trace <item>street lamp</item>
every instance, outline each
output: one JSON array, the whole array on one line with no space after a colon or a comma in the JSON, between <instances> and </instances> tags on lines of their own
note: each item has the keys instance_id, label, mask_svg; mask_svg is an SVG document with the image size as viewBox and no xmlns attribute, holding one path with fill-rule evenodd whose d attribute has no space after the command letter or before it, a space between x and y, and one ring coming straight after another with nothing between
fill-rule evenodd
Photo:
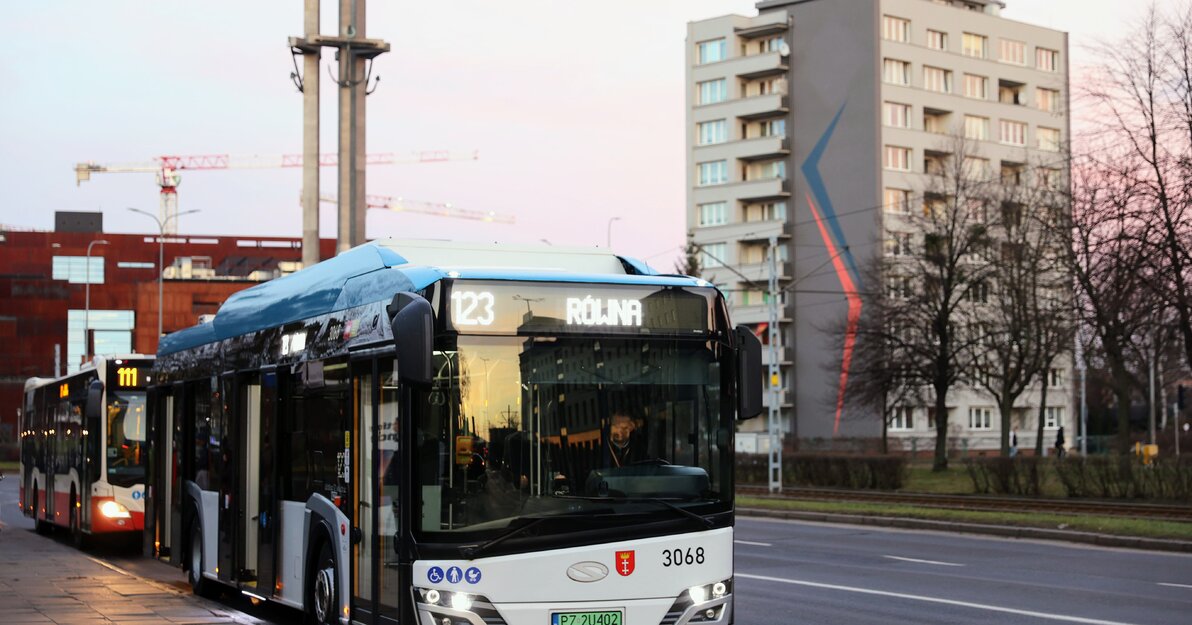
<instances>
[{"instance_id":1,"label":"street lamp","mask_svg":"<svg viewBox=\"0 0 1192 625\"><path fill-rule=\"evenodd\" d=\"M89 294L91 281L90 278L90 270L91 250L94 245L106 245L110 243L106 240L93 240L87 245L86 263L85 312L84 335L84 351L85 357L84 362L89 361L91 356L90 351L89 320Z\"/></svg>"},{"instance_id":2,"label":"street lamp","mask_svg":"<svg viewBox=\"0 0 1192 625\"><path fill-rule=\"evenodd\" d=\"M157 336L159 341L162 334L163 305L164 245L165 228L170 221L183 215L196 213L200 210L194 209L185 211L168 216L164 221L154 214L138 209L129 207L128 210L147 216L152 219L158 225L159 229L158 294L158 332Z\"/></svg>"},{"instance_id":3,"label":"street lamp","mask_svg":"<svg viewBox=\"0 0 1192 625\"><path fill-rule=\"evenodd\" d=\"M607 229L607 247L611 250L611 228L613 222L621 220L621 217L613 217L608 220Z\"/></svg>"}]
</instances>

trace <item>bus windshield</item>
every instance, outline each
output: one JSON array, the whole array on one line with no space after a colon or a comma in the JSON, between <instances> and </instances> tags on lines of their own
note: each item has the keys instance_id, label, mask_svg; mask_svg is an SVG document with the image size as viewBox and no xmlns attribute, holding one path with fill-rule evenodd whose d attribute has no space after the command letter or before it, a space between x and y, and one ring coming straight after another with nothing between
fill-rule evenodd
<instances>
[{"instance_id":1,"label":"bus windshield","mask_svg":"<svg viewBox=\"0 0 1192 625\"><path fill-rule=\"evenodd\" d=\"M117 392L109 391L106 428L106 461L108 481L114 485L127 487L145 482L146 442L146 394L142 392Z\"/></svg>"},{"instance_id":2,"label":"bus windshield","mask_svg":"<svg viewBox=\"0 0 1192 625\"><path fill-rule=\"evenodd\" d=\"M492 337L460 335L453 348L435 352L436 375L432 387L416 399L415 446L416 497L421 500L418 533L435 533L438 541L464 540L460 533L501 531L520 518L578 514L627 515L672 514L674 505L705 514L730 509L732 493L730 398L722 396L727 372L715 343L692 339L561 337Z\"/></svg>"}]
</instances>

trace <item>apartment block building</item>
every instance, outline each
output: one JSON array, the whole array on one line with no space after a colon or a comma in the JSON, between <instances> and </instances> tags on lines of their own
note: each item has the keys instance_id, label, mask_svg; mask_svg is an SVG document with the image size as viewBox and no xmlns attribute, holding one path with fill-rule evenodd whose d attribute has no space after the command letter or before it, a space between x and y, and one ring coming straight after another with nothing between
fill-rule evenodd
<instances>
[{"instance_id":1,"label":"apartment block building","mask_svg":"<svg viewBox=\"0 0 1192 625\"><path fill-rule=\"evenodd\" d=\"M701 247L704 276L728 292L735 320L762 329L769 323L769 249L775 243L779 297L781 411L787 432L796 435L804 446L830 446L880 436L881 418L850 407L847 401L848 351L825 330L867 313L864 298L867 286L862 269L873 256L888 253L892 232L904 226L901 216L921 207L931 168L946 156L957 135L965 137L969 152L989 175L1018 177L1026 184L1066 185L1067 171L1061 158L1069 139L1067 33L1002 18L1004 3L993 0L763 0L756 16L728 15L687 24L687 219L689 236ZM949 419L957 447L986 450L997 446L1000 434L994 400L976 388L962 385L949 393ZM1049 374L1045 440L1064 424L1070 443L1074 438L1070 362L1061 363ZM907 450L931 448L934 427L925 406L907 406L891 424L891 435ZM1023 448L1032 444L1038 396L1029 392L1020 402L1015 421ZM764 430L761 418L745 427Z\"/></svg>"}]
</instances>

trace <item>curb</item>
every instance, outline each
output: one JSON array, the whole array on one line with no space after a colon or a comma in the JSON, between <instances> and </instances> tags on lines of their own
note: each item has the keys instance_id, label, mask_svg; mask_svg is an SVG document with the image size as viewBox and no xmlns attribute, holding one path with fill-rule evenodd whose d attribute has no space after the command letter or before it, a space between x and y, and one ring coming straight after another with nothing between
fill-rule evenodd
<instances>
[{"instance_id":1,"label":"curb","mask_svg":"<svg viewBox=\"0 0 1192 625\"><path fill-rule=\"evenodd\" d=\"M940 531L956 533L987 535L1012 538L1053 540L1089 544L1099 546L1182 553L1192 553L1192 541L1123 536L1042 528L965 523L896 517L886 517L830 513L773 510L754 508L736 508L739 516L849 524L856 525Z\"/></svg>"}]
</instances>

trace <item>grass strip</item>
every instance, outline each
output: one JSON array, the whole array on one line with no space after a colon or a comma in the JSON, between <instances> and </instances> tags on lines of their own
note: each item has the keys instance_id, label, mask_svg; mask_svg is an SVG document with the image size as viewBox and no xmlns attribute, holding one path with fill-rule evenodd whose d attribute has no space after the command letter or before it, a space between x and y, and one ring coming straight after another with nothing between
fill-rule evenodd
<instances>
[{"instance_id":1,"label":"grass strip","mask_svg":"<svg viewBox=\"0 0 1192 625\"><path fill-rule=\"evenodd\" d=\"M0 461L0 471L15 473L19 472L19 468L20 466L18 461Z\"/></svg>"},{"instance_id":2,"label":"grass strip","mask_svg":"<svg viewBox=\"0 0 1192 625\"><path fill-rule=\"evenodd\" d=\"M1192 540L1192 523L1173 521L1085 515L964 510L898 505L851 502L824 502L737 496L736 501L738 507L889 517L909 518L939 521L1069 530L1122 536Z\"/></svg>"}]
</instances>

